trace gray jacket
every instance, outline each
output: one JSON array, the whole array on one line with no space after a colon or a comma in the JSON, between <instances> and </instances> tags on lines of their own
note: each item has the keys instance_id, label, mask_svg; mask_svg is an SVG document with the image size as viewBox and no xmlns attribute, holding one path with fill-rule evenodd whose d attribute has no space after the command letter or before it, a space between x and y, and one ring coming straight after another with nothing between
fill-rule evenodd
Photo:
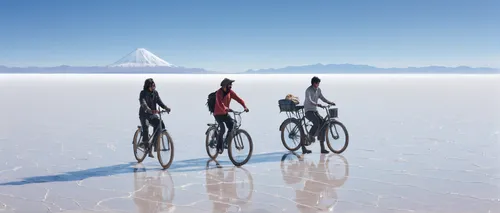
<instances>
[{"instance_id":1,"label":"gray jacket","mask_svg":"<svg viewBox=\"0 0 500 213\"><path fill-rule=\"evenodd\" d=\"M314 88L312 85L308 87L305 92L304 109L305 112L312 111L317 111L318 98L319 100L320 98L323 102L328 103L332 103L323 96L320 88Z\"/></svg>"}]
</instances>

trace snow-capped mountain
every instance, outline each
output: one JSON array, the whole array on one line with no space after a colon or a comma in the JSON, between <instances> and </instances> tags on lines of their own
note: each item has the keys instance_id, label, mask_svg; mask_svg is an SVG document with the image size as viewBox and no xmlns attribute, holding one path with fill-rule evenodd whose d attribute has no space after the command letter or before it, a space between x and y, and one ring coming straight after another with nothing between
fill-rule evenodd
<instances>
[{"instance_id":1,"label":"snow-capped mountain","mask_svg":"<svg viewBox=\"0 0 500 213\"><path fill-rule=\"evenodd\" d=\"M137 49L130 53L125 56L119 60L108 66L111 67L177 67L164 60L147 50L143 48L137 48Z\"/></svg>"},{"instance_id":2,"label":"snow-capped mountain","mask_svg":"<svg viewBox=\"0 0 500 213\"><path fill-rule=\"evenodd\" d=\"M54 67L4 67L0 66L0 73L89 73L105 73L109 74L114 73L118 74L131 73L152 73L165 74L169 73L174 74L174 73L181 74L200 74L217 73L200 68L190 68L174 65L162 59L154 54L143 48L138 48L112 64L104 66L69 66L65 65Z\"/></svg>"}]
</instances>

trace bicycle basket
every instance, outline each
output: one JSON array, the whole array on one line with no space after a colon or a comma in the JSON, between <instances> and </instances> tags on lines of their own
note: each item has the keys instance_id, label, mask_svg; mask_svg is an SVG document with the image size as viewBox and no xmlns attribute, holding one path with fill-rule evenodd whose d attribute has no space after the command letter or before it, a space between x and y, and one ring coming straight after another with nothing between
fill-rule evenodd
<instances>
[{"instance_id":1,"label":"bicycle basket","mask_svg":"<svg viewBox=\"0 0 500 213\"><path fill-rule=\"evenodd\" d=\"M331 109L327 109L329 110L329 114L330 118L337 118L338 116L338 108L329 108Z\"/></svg>"},{"instance_id":2,"label":"bicycle basket","mask_svg":"<svg viewBox=\"0 0 500 213\"><path fill-rule=\"evenodd\" d=\"M291 100L286 99L282 99L278 101L279 106L280 110L280 112L292 112L296 111L296 104Z\"/></svg>"}]
</instances>

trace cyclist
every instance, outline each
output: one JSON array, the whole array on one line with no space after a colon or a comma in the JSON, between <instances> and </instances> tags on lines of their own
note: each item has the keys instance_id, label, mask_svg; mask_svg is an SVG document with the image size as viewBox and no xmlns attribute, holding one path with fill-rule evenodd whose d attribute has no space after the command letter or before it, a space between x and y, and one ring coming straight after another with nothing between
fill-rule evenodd
<instances>
[{"instance_id":1,"label":"cyclist","mask_svg":"<svg viewBox=\"0 0 500 213\"><path fill-rule=\"evenodd\" d=\"M309 140L314 142L314 137L318 134L318 130L323 124L323 119L321 115L317 112L317 107L324 107L318 103L318 99L321 99L322 101L331 105L335 105L335 103L328 100L324 97L319 86L321 81L318 77L314 76L311 80L311 86L308 87L305 92L304 109L306 118L313 123L313 125L308 134ZM317 135L320 142L321 149L321 153L326 154L330 152L325 149L324 143L325 141L325 134L321 134ZM306 149L304 145L302 145L302 151L305 153L311 153L311 151Z\"/></svg>"},{"instance_id":2,"label":"cyclist","mask_svg":"<svg viewBox=\"0 0 500 213\"><path fill-rule=\"evenodd\" d=\"M225 138L227 138L229 134L232 130L234 125L233 119L229 116L228 112L233 111L229 108L230 104L232 98L243 106L245 111L248 112L249 110L246 106L244 101L232 90L232 83L236 80L231 80L225 77L220 84L221 88L216 91L215 106L213 115L218 124L220 128L220 132L217 136L217 150L219 154L222 154L224 149L223 146L223 136L225 132L225 125L227 126L228 132Z\"/></svg>"},{"instance_id":3,"label":"cyclist","mask_svg":"<svg viewBox=\"0 0 500 213\"><path fill-rule=\"evenodd\" d=\"M139 102L140 103L139 116L142 127L142 133L143 137L142 142L138 145L144 148L148 142L149 126L146 122L147 121L154 126L154 131L157 131L158 127L159 127L160 121L157 115L159 112L156 106L157 104L164 109L169 113L172 110L164 104L161 99L158 92L155 90L156 88L154 80L151 78L147 78L144 83L143 89L140 93ZM150 151L149 157L154 158L154 157ZM154 142L154 151L156 151L156 145ZM161 122L162 127L166 126Z\"/></svg>"}]
</instances>

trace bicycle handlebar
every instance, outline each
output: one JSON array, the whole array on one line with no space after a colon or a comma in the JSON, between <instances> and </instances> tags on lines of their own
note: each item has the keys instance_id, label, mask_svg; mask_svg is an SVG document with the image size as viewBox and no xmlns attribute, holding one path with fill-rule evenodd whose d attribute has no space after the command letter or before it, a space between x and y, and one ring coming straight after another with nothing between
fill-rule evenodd
<instances>
[{"instance_id":1,"label":"bicycle handlebar","mask_svg":"<svg viewBox=\"0 0 500 213\"><path fill-rule=\"evenodd\" d=\"M240 115L246 112L244 111L237 111L230 109L230 111L228 112L232 113L236 115Z\"/></svg>"},{"instance_id":2,"label":"bicycle handlebar","mask_svg":"<svg viewBox=\"0 0 500 213\"><path fill-rule=\"evenodd\" d=\"M324 109L334 107L336 107L336 105L333 105L329 104L325 106L317 106Z\"/></svg>"},{"instance_id":3,"label":"bicycle handlebar","mask_svg":"<svg viewBox=\"0 0 500 213\"><path fill-rule=\"evenodd\" d=\"M166 110L159 110L157 114L168 113L170 113Z\"/></svg>"},{"instance_id":4,"label":"bicycle handlebar","mask_svg":"<svg viewBox=\"0 0 500 213\"><path fill-rule=\"evenodd\" d=\"M235 110L229 112L236 114L234 115L239 115L245 113L245 111L233 111Z\"/></svg>"}]
</instances>

